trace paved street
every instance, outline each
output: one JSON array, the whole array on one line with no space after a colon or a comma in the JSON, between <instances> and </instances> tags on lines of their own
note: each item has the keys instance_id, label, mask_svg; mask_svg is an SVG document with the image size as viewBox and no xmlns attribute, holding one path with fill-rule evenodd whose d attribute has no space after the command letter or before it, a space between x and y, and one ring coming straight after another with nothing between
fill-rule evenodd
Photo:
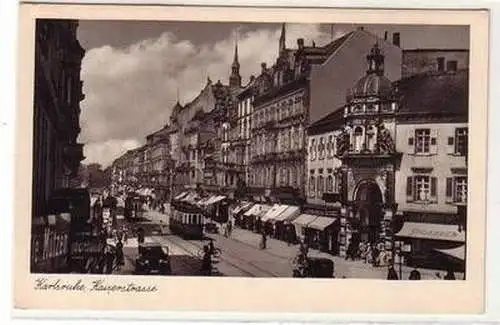
<instances>
[{"instance_id":1,"label":"paved street","mask_svg":"<svg viewBox=\"0 0 500 325\"><path fill-rule=\"evenodd\" d=\"M185 276L199 275L201 265L200 258L203 245L208 243L209 238L214 239L216 247L220 248L222 253L219 259L214 261L215 275L224 276L263 277L290 277L292 272L291 261L297 252L298 247L294 245L290 246L284 242L268 238L266 250L259 250L260 235L245 230L234 228L231 238L227 238L220 234L210 234L203 240L185 240L168 232L168 217L156 211L147 211L144 216L152 221L144 221L139 223L146 231L146 242L157 242L169 248L173 274ZM310 250L310 256L327 258L335 261L335 278L362 278L385 279L387 275L387 267L374 267L361 261L350 261L314 250ZM130 238L124 245L124 253L126 257L126 266L117 274L133 274L135 259L137 255L137 238ZM422 279L434 279L437 271L420 269ZM407 279L411 269L403 265L403 279ZM456 274L457 278L461 278L463 274ZM130 228L139 226L138 225L129 225Z\"/></svg>"}]
</instances>

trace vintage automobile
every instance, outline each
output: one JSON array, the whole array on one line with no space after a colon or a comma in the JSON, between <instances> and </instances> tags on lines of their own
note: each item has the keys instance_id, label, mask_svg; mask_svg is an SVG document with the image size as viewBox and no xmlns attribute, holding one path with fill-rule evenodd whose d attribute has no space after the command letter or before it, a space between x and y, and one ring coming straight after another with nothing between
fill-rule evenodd
<instances>
[{"instance_id":1,"label":"vintage automobile","mask_svg":"<svg viewBox=\"0 0 500 325\"><path fill-rule=\"evenodd\" d=\"M172 273L170 259L168 249L169 248L165 247L158 243L141 243L138 248L139 252L139 256L136 260L135 267L135 273L144 275L147 274L152 274L169 275Z\"/></svg>"},{"instance_id":2,"label":"vintage automobile","mask_svg":"<svg viewBox=\"0 0 500 325\"><path fill-rule=\"evenodd\" d=\"M299 267L294 267L293 272L293 277L312 278L334 278L334 262L327 258L308 257L307 262L307 268L301 271Z\"/></svg>"}]
</instances>

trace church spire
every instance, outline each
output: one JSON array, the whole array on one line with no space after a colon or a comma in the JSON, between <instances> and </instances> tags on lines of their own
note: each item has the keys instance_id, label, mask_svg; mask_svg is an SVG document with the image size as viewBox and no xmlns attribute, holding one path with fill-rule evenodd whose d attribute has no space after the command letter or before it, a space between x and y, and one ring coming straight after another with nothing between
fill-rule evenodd
<instances>
[{"instance_id":1,"label":"church spire","mask_svg":"<svg viewBox=\"0 0 500 325\"><path fill-rule=\"evenodd\" d=\"M279 54L281 55L286 49L286 28L285 23L282 23L280 39L279 40Z\"/></svg>"},{"instance_id":2,"label":"church spire","mask_svg":"<svg viewBox=\"0 0 500 325\"><path fill-rule=\"evenodd\" d=\"M240 65L239 63L238 54L238 42L236 38L235 42L234 57L233 62L231 68L231 74L229 80L229 86L233 88L236 87L241 87Z\"/></svg>"}]
</instances>

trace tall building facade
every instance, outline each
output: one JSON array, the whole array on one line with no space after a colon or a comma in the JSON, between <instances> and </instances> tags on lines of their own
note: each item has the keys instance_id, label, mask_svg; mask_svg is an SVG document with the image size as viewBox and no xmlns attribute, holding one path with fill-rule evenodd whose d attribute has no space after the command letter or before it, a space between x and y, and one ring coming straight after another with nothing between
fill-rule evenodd
<instances>
[{"instance_id":1,"label":"tall building facade","mask_svg":"<svg viewBox=\"0 0 500 325\"><path fill-rule=\"evenodd\" d=\"M76 141L80 131L80 101L84 98L80 76L81 62L85 52L79 43L76 34L78 26L78 21L37 19L35 34L35 53L33 143L32 221L31 236L31 272L67 272L71 266L71 237L73 221L87 220L85 214L56 213L56 207L50 205L50 199L59 190L66 191L78 174L80 163L83 159L83 145Z\"/></svg>"},{"instance_id":2,"label":"tall building facade","mask_svg":"<svg viewBox=\"0 0 500 325\"><path fill-rule=\"evenodd\" d=\"M82 82L80 78L81 62L85 52L78 41L76 35L78 21L60 20L49 20L39 19L36 23L35 52L35 74L33 168L33 218L45 214L45 205L54 189L68 187L70 178L77 174L80 163L83 159L83 145L77 142L77 138L80 132L79 118L80 114L80 102L84 97L82 90Z\"/></svg>"}]
</instances>

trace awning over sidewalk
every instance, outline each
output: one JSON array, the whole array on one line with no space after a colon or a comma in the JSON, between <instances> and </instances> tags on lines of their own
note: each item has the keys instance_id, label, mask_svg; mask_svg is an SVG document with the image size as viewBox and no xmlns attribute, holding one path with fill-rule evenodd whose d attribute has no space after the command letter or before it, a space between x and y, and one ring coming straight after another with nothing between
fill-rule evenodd
<instances>
[{"instance_id":1,"label":"awning over sidewalk","mask_svg":"<svg viewBox=\"0 0 500 325\"><path fill-rule=\"evenodd\" d=\"M337 219L335 218L329 217L319 216L306 226L309 228L315 229L321 231L322 231L326 228L334 223Z\"/></svg>"},{"instance_id":2,"label":"awning over sidewalk","mask_svg":"<svg viewBox=\"0 0 500 325\"><path fill-rule=\"evenodd\" d=\"M458 247L450 249L434 249L437 251L446 255L456 258L460 260L465 260L465 245L463 245Z\"/></svg>"},{"instance_id":3,"label":"awning over sidewalk","mask_svg":"<svg viewBox=\"0 0 500 325\"><path fill-rule=\"evenodd\" d=\"M317 218L317 216L308 214L300 214L296 219L291 222L295 225L297 225L302 227L306 227Z\"/></svg>"},{"instance_id":4,"label":"awning over sidewalk","mask_svg":"<svg viewBox=\"0 0 500 325\"><path fill-rule=\"evenodd\" d=\"M287 206L287 208L273 219L278 222L281 222L292 221L300 215L300 208L297 206Z\"/></svg>"},{"instance_id":5,"label":"awning over sidewalk","mask_svg":"<svg viewBox=\"0 0 500 325\"><path fill-rule=\"evenodd\" d=\"M188 195L183 198L182 199L181 201L190 203L195 204L198 198L200 197L195 193L189 193Z\"/></svg>"},{"instance_id":6,"label":"awning over sidewalk","mask_svg":"<svg viewBox=\"0 0 500 325\"><path fill-rule=\"evenodd\" d=\"M460 242L465 242L465 232L458 232L458 225L451 225L437 224L427 223L405 222L402 229L394 236L403 237L423 239L438 240Z\"/></svg>"},{"instance_id":7,"label":"awning over sidewalk","mask_svg":"<svg viewBox=\"0 0 500 325\"><path fill-rule=\"evenodd\" d=\"M275 204L262 216L262 221L272 221L275 217L283 212L287 207L287 205L283 205Z\"/></svg>"},{"instance_id":8,"label":"awning over sidewalk","mask_svg":"<svg viewBox=\"0 0 500 325\"><path fill-rule=\"evenodd\" d=\"M209 205L217 203L225 199L227 197L225 196L215 196L213 197L207 201L206 200L205 205Z\"/></svg>"},{"instance_id":9,"label":"awning over sidewalk","mask_svg":"<svg viewBox=\"0 0 500 325\"><path fill-rule=\"evenodd\" d=\"M174 200L179 200L185 197L188 193L189 192L183 192L181 193L175 197L174 196Z\"/></svg>"},{"instance_id":10,"label":"awning over sidewalk","mask_svg":"<svg viewBox=\"0 0 500 325\"><path fill-rule=\"evenodd\" d=\"M234 215L239 213L245 210L246 209L248 209L254 204L250 202L241 202L233 211L233 213Z\"/></svg>"},{"instance_id":11,"label":"awning over sidewalk","mask_svg":"<svg viewBox=\"0 0 500 325\"><path fill-rule=\"evenodd\" d=\"M254 216L258 217L265 213L271 208L269 205L261 204L255 204L253 207L246 212L245 212L244 216Z\"/></svg>"}]
</instances>

